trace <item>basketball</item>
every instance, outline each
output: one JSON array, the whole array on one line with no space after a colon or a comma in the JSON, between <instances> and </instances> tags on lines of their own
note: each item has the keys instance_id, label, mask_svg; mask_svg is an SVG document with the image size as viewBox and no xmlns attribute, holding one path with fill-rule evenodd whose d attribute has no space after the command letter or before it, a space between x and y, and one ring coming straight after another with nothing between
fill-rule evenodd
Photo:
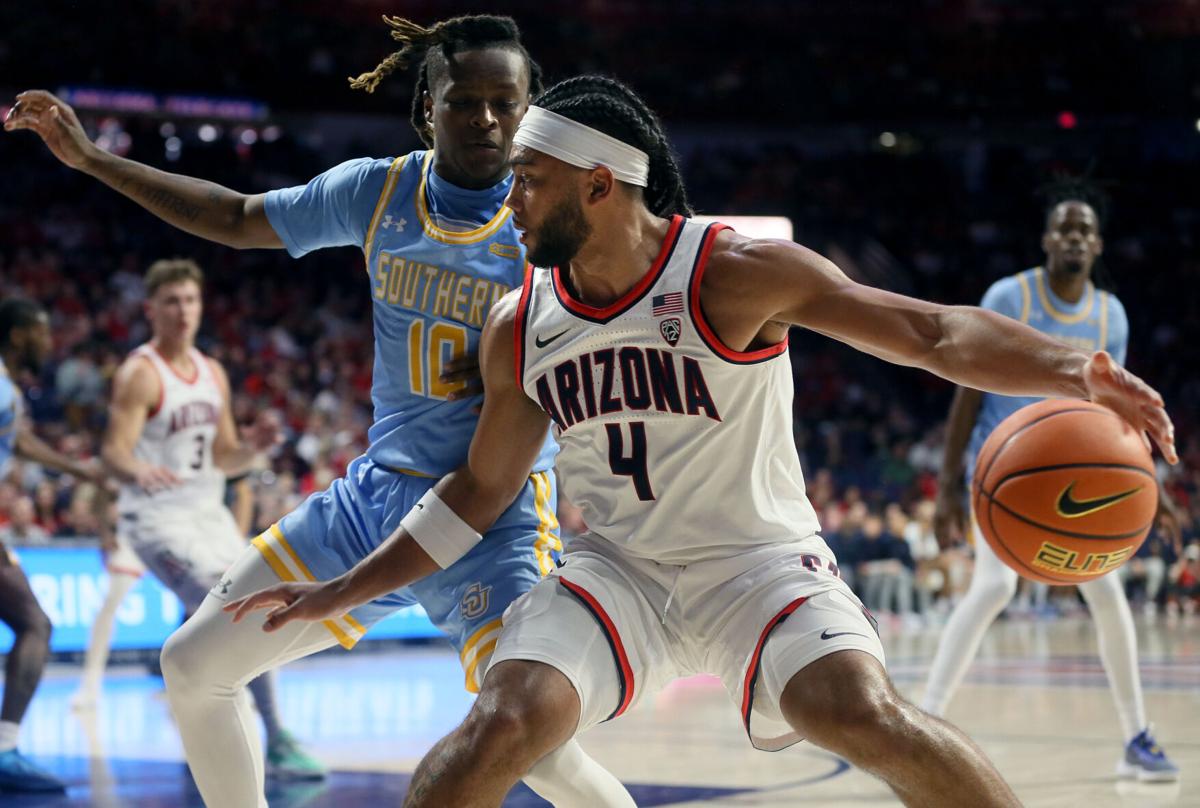
<instances>
[{"instance_id":1,"label":"basketball","mask_svg":"<svg viewBox=\"0 0 1200 808\"><path fill-rule=\"evenodd\" d=\"M1152 458L1140 434L1112 410L1086 401L1049 399L1023 408L1002 421L980 450L974 477L973 504L980 531L999 558L1024 577L1058 586L1084 583L1112 571L1131 558L1146 537L1157 511L1158 493Z\"/></svg>"}]
</instances>

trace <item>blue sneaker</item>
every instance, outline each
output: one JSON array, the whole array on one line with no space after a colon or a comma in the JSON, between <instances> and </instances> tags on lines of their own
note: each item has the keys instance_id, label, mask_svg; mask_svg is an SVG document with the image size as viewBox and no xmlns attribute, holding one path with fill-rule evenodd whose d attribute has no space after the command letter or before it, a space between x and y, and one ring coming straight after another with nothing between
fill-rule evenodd
<instances>
[{"instance_id":1,"label":"blue sneaker","mask_svg":"<svg viewBox=\"0 0 1200 808\"><path fill-rule=\"evenodd\" d=\"M1148 727L1128 742L1123 759L1119 761L1117 769L1118 777L1136 779L1141 782L1173 782L1179 779L1179 768L1166 755L1151 735L1151 727Z\"/></svg>"},{"instance_id":2,"label":"blue sneaker","mask_svg":"<svg viewBox=\"0 0 1200 808\"><path fill-rule=\"evenodd\" d=\"M0 754L0 791L40 793L57 792L65 792L66 788L64 783L23 756L15 748Z\"/></svg>"}]
</instances>

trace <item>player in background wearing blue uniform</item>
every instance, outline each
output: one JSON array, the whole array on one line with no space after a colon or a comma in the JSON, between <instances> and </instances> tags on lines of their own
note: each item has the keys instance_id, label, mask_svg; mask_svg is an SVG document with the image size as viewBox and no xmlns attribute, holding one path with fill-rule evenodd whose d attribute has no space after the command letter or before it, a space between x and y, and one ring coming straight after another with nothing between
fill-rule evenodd
<instances>
[{"instance_id":1,"label":"player in background wearing blue uniform","mask_svg":"<svg viewBox=\"0 0 1200 808\"><path fill-rule=\"evenodd\" d=\"M1125 363L1128 332L1126 313L1117 297L1092 283L1093 268L1102 251L1101 216L1105 208L1103 194L1085 182L1065 180L1052 187L1042 240L1046 264L999 280L987 290L980 305L1023 322L1084 351L1108 351L1119 364ZM1132 615L1119 576L1112 573L1079 585L1097 627L1100 655L1112 689L1127 749L1118 763L1118 775L1145 781L1177 780L1179 771L1153 740L1147 720L1137 661L1137 640ZM998 559L981 535L972 518L975 558L974 576L963 600L956 606L944 630L931 670L922 708L940 717L966 673L986 630L1014 595L1019 575ZM965 498L978 452L994 428L1010 414L1039 399L996 395L960 386L951 405L938 500L938 517L934 526L940 543L947 547L956 531L963 536ZM967 452L965 487L963 471L964 448Z\"/></svg>"},{"instance_id":2,"label":"player in background wearing blue uniform","mask_svg":"<svg viewBox=\"0 0 1200 808\"><path fill-rule=\"evenodd\" d=\"M18 751L19 726L39 682L49 653L52 624L38 603L12 549L0 544L0 619L14 632L13 644L8 651L4 674L3 702L0 708L0 792L62 792L66 786L54 776L32 763ZM7 474L11 458L15 455L103 487L108 485L101 464L84 465L56 451L34 435L23 417L22 395L11 375L25 369L37 374L53 347L47 314L35 302L9 298L0 303L0 417L0 474Z\"/></svg>"},{"instance_id":3,"label":"player in background wearing blue uniform","mask_svg":"<svg viewBox=\"0 0 1200 808\"><path fill-rule=\"evenodd\" d=\"M327 491L315 494L261 536L163 649L162 664L171 703L198 788L209 806L264 806L262 762L243 685L259 673L338 643L351 648L376 620L418 601L460 652L468 689L477 692L495 646L506 606L553 568L559 550L552 465L558 447L548 437L524 489L475 550L443 573L322 623L266 636L254 625L235 625L220 611L223 602L283 581L326 580L340 575L372 552L439 478L463 463L477 422L480 386L474 357L484 321L492 305L524 279L524 253L504 202L513 181L507 160L513 134L528 105L531 89L540 90L540 70L523 48L515 23L506 17L478 16L449 19L427 29L398 18L384 18L403 47L351 85L370 92L388 72L419 63L411 122L430 148L391 159L351 159L299 187L246 196L204 181L172 175L104 153L89 142L71 108L44 91L22 92L5 128L33 128L63 162L89 173L186 232L238 248L285 248L295 257L323 247L354 245L363 248L374 311L375 359L372 393L375 411L369 447ZM621 784L572 743L535 763L524 780L556 806L634 806Z\"/></svg>"}]
</instances>

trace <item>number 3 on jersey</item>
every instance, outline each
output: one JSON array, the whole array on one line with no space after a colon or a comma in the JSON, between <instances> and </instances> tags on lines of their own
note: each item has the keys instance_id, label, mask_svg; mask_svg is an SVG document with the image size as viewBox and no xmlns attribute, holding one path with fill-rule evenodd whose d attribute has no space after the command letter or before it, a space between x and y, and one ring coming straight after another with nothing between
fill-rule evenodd
<instances>
[{"instance_id":1,"label":"number 3 on jersey","mask_svg":"<svg viewBox=\"0 0 1200 808\"><path fill-rule=\"evenodd\" d=\"M428 343L425 339L425 320L416 320L408 327L410 388L414 394L445 400L449 394L465 387L465 382L441 382L445 362L465 355L468 343L467 332L463 326L439 321L433 323L429 329Z\"/></svg>"},{"instance_id":2,"label":"number 3 on jersey","mask_svg":"<svg viewBox=\"0 0 1200 808\"><path fill-rule=\"evenodd\" d=\"M615 475L630 476L640 501L651 501L655 498L648 475L647 464L647 446L644 422L629 422L630 438L630 455L625 457L624 450L623 427L619 424L606 424L605 428L609 442L609 458L611 470Z\"/></svg>"}]
</instances>

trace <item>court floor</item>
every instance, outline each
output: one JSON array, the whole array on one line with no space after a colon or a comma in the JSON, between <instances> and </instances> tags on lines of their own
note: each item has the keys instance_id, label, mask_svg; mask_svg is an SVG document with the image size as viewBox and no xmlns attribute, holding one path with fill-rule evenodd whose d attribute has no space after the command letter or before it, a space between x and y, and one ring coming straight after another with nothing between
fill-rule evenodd
<instances>
[{"instance_id":1,"label":"court floor","mask_svg":"<svg viewBox=\"0 0 1200 808\"><path fill-rule=\"evenodd\" d=\"M1112 771L1123 745L1089 620L1083 619L998 623L947 716L980 742L1028 806L1200 806L1200 622L1163 623L1138 623L1147 707L1160 741L1184 771L1180 784L1141 785L1117 781ZM271 787L271 808L352 808L399 805L420 754L461 718L469 704L455 654L445 645L373 651L333 652L290 666L280 676L281 712L287 724L335 771L325 784ZM772 755L751 749L721 685L711 678L680 681L631 713L584 735L585 748L626 782L640 806L777 808L798 805L883 806L898 804L883 785L808 743ZM76 684L77 668L56 665L47 675L24 725L22 749L69 780L67 797L0 796L4 808L76 806L155 808L201 806L182 761L179 742L158 680L137 669L112 669L100 707L90 716L71 712L67 701ZM937 638L936 628L902 633L884 630L892 675L905 695L918 697ZM546 805L521 786L506 801L508 808Z\"/></svg>"}]
</instances>

